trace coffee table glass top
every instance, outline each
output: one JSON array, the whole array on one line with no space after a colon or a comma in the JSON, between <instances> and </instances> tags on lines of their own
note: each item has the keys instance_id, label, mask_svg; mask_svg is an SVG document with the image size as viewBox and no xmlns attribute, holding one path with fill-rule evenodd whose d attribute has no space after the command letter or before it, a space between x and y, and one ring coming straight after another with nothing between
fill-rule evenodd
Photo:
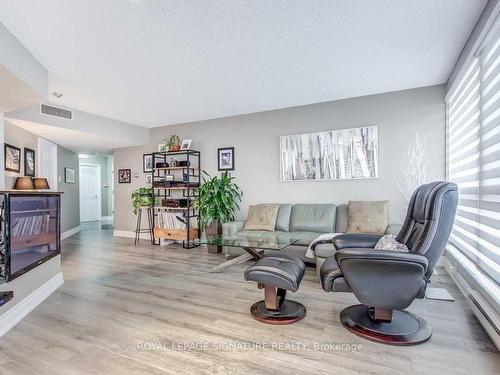
<instances>
[{"instance_id":1,"label":"coffee table glass top","mask_svg":"<svg viewBox=\"0 0 500 375\"><path fill-rule=\"evenodd\" d=\"M205 239L200 240L201 245L202 244L233 247L274 250L281 250L300 241L300 240L281 237L277 235L269 234L264 236L254 235L248 235L224 236L220 235L214 236L209 236Z\"/></svg>"}]
</instances>

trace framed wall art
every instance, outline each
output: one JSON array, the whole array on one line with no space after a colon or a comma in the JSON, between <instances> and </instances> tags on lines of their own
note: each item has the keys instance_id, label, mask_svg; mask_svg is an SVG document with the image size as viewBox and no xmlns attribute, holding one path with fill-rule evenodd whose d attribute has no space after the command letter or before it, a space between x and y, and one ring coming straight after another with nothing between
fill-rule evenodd
<instances>
[{"instance_id":1,"label":"framed wall art","mask_svg":"<svg viewBox=\"0 0 500 375\"><path fill-rule=\"evenodd\" d=\"M378 177L378 130L377 126L364 127L326 131L321 132L284 136L280 136L280 175L281 181L337 180L344 179L369 179Z\"/></svg>"},{"instance_id":2,"label":"framed wall art","mask_svg":"<svg viewBox=\"0 0 500 375\"><path fill-rule=\"evenodd\" d=\"M118 172L118 183L131 183L131 169L119 169Z\"/></svg>"},{"instance_id":3,"label":"framed wall art","mask_svg":"<svg viewBox=\"0 0 500 375\"><path fill-rule=\"evenodd\" d=\"M21 149L6 143L4 145L4 170L13 172L20 173L21 165Z\"/></svg>"},{"instance_id":4,"label":"framed wall art","mask_svg":"<svg viewBox=\"0 0 500 375\"><path fill-rule=\"evenodd\" d=\"M24 147L24 175L27 176L31 177L35 177L35 150L28 148Z\"/></svg>"},{"instance_id":5,"label":"framed wall art","mask_svg":"<svg viewBox=\"0 0 500 375\"><path fill-rule=\"evenodd\" d=\"M225 148L218 148L218 170L221 171L225 171L234 170L234 147L227 147Z\"/></svg>"}]
</instances>

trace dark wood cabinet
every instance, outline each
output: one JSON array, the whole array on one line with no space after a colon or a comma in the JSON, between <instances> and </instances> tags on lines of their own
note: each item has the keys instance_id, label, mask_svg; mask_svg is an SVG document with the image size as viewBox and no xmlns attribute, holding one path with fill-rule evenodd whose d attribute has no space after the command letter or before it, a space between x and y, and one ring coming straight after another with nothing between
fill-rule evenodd
<instances>
[{"instance_id":1,"label":"dark wood cabinet","mask_svg":"<svg viewBox=\"0 0 500 375\"><path fill-rule=\"evenodd\" d=\"M52 258L60 254L60 193L31 191L2 191L0 195L0 282L6 282L10 281Z\"/></svg>"}]
</instances>

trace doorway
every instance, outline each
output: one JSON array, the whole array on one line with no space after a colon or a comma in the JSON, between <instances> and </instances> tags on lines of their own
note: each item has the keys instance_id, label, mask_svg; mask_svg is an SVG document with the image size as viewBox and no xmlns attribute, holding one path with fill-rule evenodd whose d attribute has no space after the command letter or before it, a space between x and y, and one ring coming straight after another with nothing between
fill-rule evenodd
<instances>
[{"instance_id":1,"label":"doorway","mask_svg":"<svg viewBox=\"0 0 500 375\"><path fill-rule=\"evenodd\" d=\"M85 164L80 164L80 222L100 221L101 217L101 165Z\"/></svg>"}]
</instances>

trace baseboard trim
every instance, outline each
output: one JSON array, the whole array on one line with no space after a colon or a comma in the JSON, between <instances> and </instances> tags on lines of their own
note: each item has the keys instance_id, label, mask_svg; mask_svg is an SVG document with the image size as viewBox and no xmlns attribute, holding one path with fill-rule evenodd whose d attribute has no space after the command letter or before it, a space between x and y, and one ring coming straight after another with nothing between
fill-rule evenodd
<instances>
[{"instance_id":1,"label":"baseboard trim","mask_svg":"<svg viewBox=\"0 0 500 375\"><path fill-rule=\"evenodd\" d=\"M61 239L63 240L81 231L81 226L78 226L62 233L61 234Z\"/></svg>"},{"instance_id":2,"label":"baseboard trim","mask_svg":"<svg viewBox=\"0 0 500 375\"><path fill-rule=\"evenodd\" d=\"M113 232L113 236L117 237L134 238L135 238L135 234L134 231L114 230ZM140 239L150 240L150 237L148 233L140 233Z\"/></svg>"},{"instance_id":3,"label":"baseboard trim","mask_svg":"<svg viewBox=\"0 0 500 375\"><path fill-rule=\"evenodd\" d=\"M60 272L34 291L3 314L0 318L0 337L4 335L47 298L54 292L64 283L63 274Z\"/></svg>"}]
</instances>

